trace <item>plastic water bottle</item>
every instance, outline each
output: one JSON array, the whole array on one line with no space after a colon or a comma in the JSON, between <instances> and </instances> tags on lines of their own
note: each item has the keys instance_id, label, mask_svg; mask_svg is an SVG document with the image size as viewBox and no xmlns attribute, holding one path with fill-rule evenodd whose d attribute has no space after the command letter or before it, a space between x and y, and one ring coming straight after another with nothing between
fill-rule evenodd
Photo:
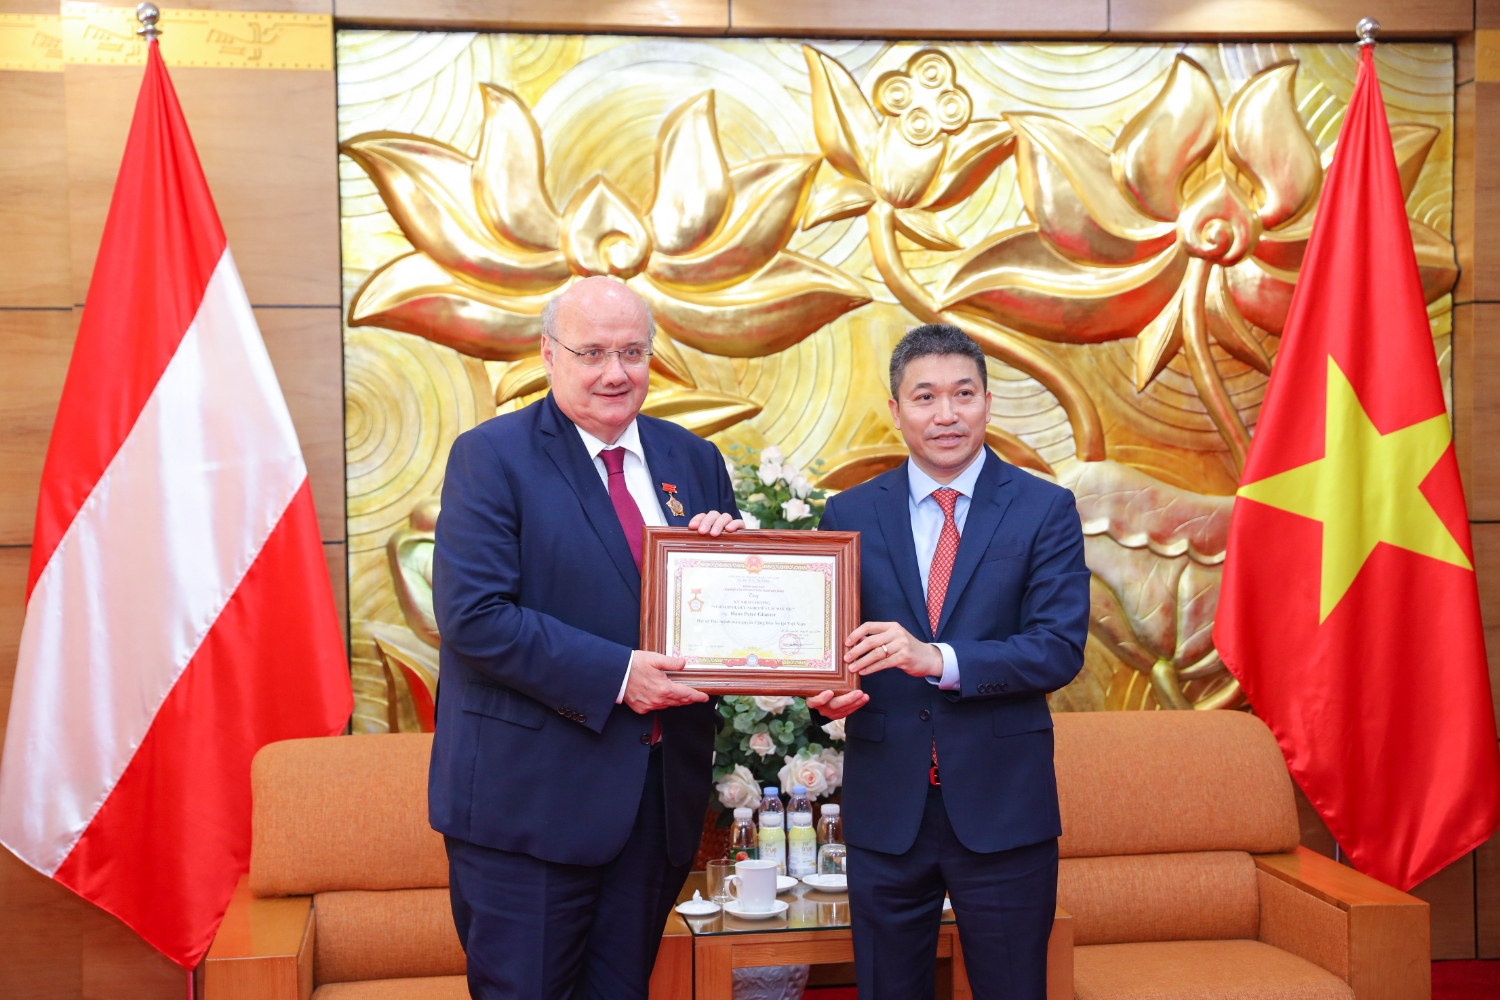
<instances>
[{"instance_id":1,"label":"plastic water bottle","mask_svg":"<svg viewBox=\"0 0 1500 1000\"><path fill-rule=\"evenodd\" d=\"M796 877L814 874L817 869L817 840L813 825L812 805L807 796L806 786L797 785L793 787L788 809L789 826L787 832L787 874Z\"/></svg>"},{"instance_id":2,"label":"plastic water bottle","mask_svg":"<svg viewBox=\"0 0 1500 1000\"><path fill-rule=\"evenodd\" d=\"M760 810L759 821L758 853L760 860L776 861L781 873L786 875L786 836L783 827L784 815L777 786L766 786Z\"/></svg>"},{"instance_id":3,"label":"plastic water bottle","mask_svg":"<svg viewBox=\"0 0 1500 1000\"><path fill-rule=\"evenodd\" d=\"M733 822L730 833L729 852L729 860L736 861L757 859L757 839L756 832L751 820L752 810L747 807L738 807L733 810Z\"/></svg>"},{"instance_id":4,"label":"plastic water bottle","mask_svg":"<svg viewBox=\"0 0 1500 1000\"><path fill-rule=\"evenodd\" d=\"M840 809L839 804L825 804L821 809L817 829L817 841L820 846L831 843L839 844L843 843Z\"/></svg>"}]
</instances>

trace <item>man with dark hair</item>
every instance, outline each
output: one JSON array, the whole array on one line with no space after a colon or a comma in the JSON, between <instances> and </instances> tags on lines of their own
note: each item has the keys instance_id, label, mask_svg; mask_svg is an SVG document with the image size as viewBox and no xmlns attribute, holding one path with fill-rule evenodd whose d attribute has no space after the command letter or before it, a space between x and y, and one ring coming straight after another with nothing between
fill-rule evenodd
<instances>
[{"instance_id":1,"label":"man with dark hair","mask_svg":"<svg viewBox=\"0 0 1500 1000\"><path fill-rule=\"evenodd\" d=\"M951 897L974 997L1043 1000L1046 992L1046 950L1055 907L1060 826L1047 693L1068 684L1081 667L1088 622L1089 584L1080 523L1071 492L1005 464L983 441L990 408L984 353L954 326L926 325L909 331L898 344L891 359L891 413L910 450L909 462L828 500L820 528L861 531L861 609L868 619L847 637L845 658L863 678L859 696L816 695L808 704L828 718L848 716L844 789L856 971L861 1000L918 1000L934 996L936 945L945 892Z\"/></svg>"}]
</instances>

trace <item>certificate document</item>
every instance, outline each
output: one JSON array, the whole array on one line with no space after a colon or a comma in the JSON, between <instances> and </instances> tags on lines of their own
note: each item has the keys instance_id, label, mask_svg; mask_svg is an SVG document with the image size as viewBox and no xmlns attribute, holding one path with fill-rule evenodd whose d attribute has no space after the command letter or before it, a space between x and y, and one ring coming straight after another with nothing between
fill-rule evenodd
<instances>
[{"instance_id":1,"label":"certificate document","mask_svg":"<svg viewBox=\"0 0 1500 1000\"><path fill-rule=\"evenodd\" d=\"M728 667L835 671L834 611L838 582L837 558L832 555L668 552L667 557L669 654L686 658L686 670Z\"/></svg>"},{"instance_id":2,"label":"certificate document","mask_svg":"<svg viewBox=\"0 0 1500 1000\"><path fill-rule=\"evenodd\" d=\"M683 658L686 666L673 679L711 694L808 695L830 690L841 694L857 688L860 682L843 661L844 639L859 622L859 539L857 533L753 529L712 537L683 528L647 527L643 534L641 648Z\"/></svg>"}]
</instances>

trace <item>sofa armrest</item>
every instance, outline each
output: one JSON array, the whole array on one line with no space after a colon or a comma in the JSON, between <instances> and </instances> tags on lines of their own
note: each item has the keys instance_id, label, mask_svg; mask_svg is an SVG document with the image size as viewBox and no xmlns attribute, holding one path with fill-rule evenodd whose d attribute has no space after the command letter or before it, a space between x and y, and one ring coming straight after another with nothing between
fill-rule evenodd
<instances>
[{"instance_id":1,"label":"sofa armrest","mask_svg":"<svg viewBox=\"0 0 1500 1000\"><path fill-rule=\"evenodd\" d=\"M1074 924L1072 914L1057 906L1048 944L1047 969L1047 1000L1074 1000Z\"/></svg>"},{"instance_id":2,"label":"sofa armrest","mask_svg":"<svg viewBox=\"0 0 1500 1000\"><path fill-rule=\"evenodd\" d=\"M1430 915L1427 903L1301 846L1291 853L1255 857L1262 881L1262 940L1309 959L1346 979L1358 1000L1425 1000L1431 996L1430 963ZM1283 891L1289 887L1297 896Z\"/></svg>"},{"instance_id":3,"label":"sofa armrest","mask_svg":"<svg viewBox=\"0 0 1500 1000\"><path fill-rule=\"evenodd\" d=\"M215 938L202 965L202 1000L309 1000L313 987L313 960L315 920L311 896L256 898L250 893L247 876L241 878Z\"/></svg>"}]
</instances>

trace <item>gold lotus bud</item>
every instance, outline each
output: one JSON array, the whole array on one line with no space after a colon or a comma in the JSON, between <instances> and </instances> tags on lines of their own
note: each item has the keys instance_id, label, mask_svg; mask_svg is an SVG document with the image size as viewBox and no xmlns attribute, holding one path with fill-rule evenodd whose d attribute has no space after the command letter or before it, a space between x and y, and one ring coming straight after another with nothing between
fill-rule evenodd
<instances>
[{"instance_id":1,"label":"gold lotus bud","mask_svg":"<svg viewBox=\"0 0 1500 1000\"><path fill-rule=\"evenodd\" d=\"M1191 255L1227 266L1237 263L1257 244L1262 228L1261 219L1237 184L1220 174L1207 186L1200 191L1178 218L1178 228L1184 243Z\"/></svg>"},{"instance_id":2,"label":"gold lotus bud","mask_svg":"<svg viewBox=\"0 0 1500 1000\"><path fill-rule=\"evenodd\" d=\"M924 146L942 135L955 133L969 123L973 103L965 90L954 83L954 68L947 56L934 50L918 54L908 61L906 70L885 73L874 87L877 106L887 116L899 119L901 135L914 146Z\"/></svg>"},{"instance_id":3,"label":"gold lotus bud","mask_svg":"<svg viewBox=\"0 0 1500 1000\"><path fill-rule=\"evenodd\" d=\"M573 271L583 275L610 275L624 279L633 277L644 269L652 252L651 238L628 198L601 174L595 174L575 193L564 216L561 247Z\"/></svg>"}]
</instances>

